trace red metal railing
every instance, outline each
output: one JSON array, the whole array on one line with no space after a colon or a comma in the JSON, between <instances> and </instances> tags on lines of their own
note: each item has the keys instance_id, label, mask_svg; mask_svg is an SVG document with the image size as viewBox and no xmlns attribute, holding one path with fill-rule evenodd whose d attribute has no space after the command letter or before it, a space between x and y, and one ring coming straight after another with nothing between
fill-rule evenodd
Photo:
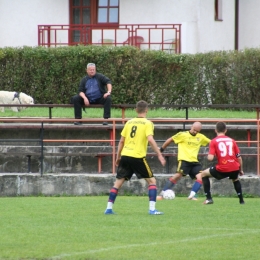
<instances>
[{"instance_id":1,"label":"red metal railing","mask_svg":"<svg viewBox=\"0 0 260 260\"><path fill-rule=\"evenodd\" d=\"M38 46L53 47L73 45L104 45L119 46L130 45L135 46L141 49L162 50L169 53L181 53L181 24L124 24L120 25L116 28L102 28L98 25L86 24L84 25L38 25Z\"/></svg>"}]
</instances>

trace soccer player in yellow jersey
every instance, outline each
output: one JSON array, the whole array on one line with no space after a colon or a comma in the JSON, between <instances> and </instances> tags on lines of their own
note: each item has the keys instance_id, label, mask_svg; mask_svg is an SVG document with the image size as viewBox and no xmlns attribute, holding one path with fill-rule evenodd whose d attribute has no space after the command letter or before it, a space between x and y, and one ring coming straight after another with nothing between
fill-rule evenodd
<instances>
[{"instance_id":1,"label":"soccer player in yellow jersey","mask_svg":"<svg viewBox=\"0 0 260 260\"><path fill-rule=\"evenodd\" d=\"M130 180L134 173L138 179L144 178L148 184L149 208L148 214L153 215L161 215L164 213L155 209L157 193L156 180L151 169L146 161L146 157L148 142L156 154L161 164L164 166L166 162L153 137L154 133L154 126L152 122L145 117L148 111L148 103L142 100L137 103L136 107L137 117L130 120L126 123L121 133L121 138L118 147L116 161L117 171L116 180L110 192L106 210L105 209L105 214L115 214L112 208L117 196L119 190L125 181Z\"/></svg>"},{"instance_id":2,"label":"soccer player in yellow jersey","mask_svg":"<svg viewBox=\"0 0 260 260\"><path fill-rule=\"evenodd\" d=\"M177 155L178 164L176 173L166 182L162 191L157 198L158 200L163 199L163 192L168 189L172 189L177 182L183 176L189 175L192 179L196 179L196 175L202 170L202 166L198 160L198 156L199 150L201 146L207 146L211 140L201 133L200 133L202 126L200 122L196 122L192 124L190 131L183 131L178 133L166 140L160 149L162 153L170 143L173 142L178 145L178 157ZM195 196L197 191L198 191L202 184L202 180L196 180L189 195L188 199L192 200L196 200ZM205 178L204 182L209 182L209 178Z\"/></svg>"}]
</instances>

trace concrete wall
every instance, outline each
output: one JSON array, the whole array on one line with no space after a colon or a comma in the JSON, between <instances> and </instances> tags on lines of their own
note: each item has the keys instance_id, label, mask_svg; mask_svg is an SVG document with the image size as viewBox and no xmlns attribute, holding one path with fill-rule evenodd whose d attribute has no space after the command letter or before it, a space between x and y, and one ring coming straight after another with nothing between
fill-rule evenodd
<instances>
[{"instance_id":1,"label":"concrete wall","mask_svg":"<svg viewBox=\"0 0 260 260\"><path fill-rule=\"evenodd\" d=\"M77 143L77 145L59 144L47 144L45 149L50 155L44 159L44 173L42 177L40 174L39 154L38 158L32 157L32 173L27 173L27 158L25 154L19 156L15 155L11 155L11 151L18 152L21 150L39 149L39 144L34 146L30 143L31 147L25 142L21 142L19 146L16 142L6 142L7 139L15 138L19 139L30 138L39 138L40 133L38 129L31 129L31 130L19 128L15 129L1 128L1 135L2 141L0 147L0 196L19 196L44 195L48 196L61 195L76 195L80 196L89 195L107 194L115 181L115 176L111 175L112 157L103 158L102 166L103 172L97 175L97 158L91 154L98 152L111 151L111 147L106 143ZM250 153L256 153L256 147L247 147L247 131L242 129L239 130L235 129L228 132L229 135L240 140L245 140L242 151L248 155L243 157L244 163L245 177L241 178L244 193L260 196L259 182L260 180L256 173L256 156L250 156ZM100 127L93 130L88 124L77 128L73 125L64 125L64 128L59 128L52 123L51 129L45 129L44 136L47 139L78 139L82 138L89 139L109 139L109 127ZM156 177L159 191L162 188L165 182L176 170L176 156L170 157L170 173L166 175L166 168L161 166L156 157L148 157L148 161ZM126 183L119 194L129 193L139 195L147 194L147 183L143 180L137 180L135 176L131 181ZM159 145L183 127L175 125L155 125L155 138ZM217 181L212 178L212 194L230 195L234 194L234 189L231 181L227 180ZM182 179L176 187L176 194L188 194L191 188L193 181L188 177ZM215 137L214 126L204 126L202 133L211 138ZM207 167L208 163L205 157L208 148L202 148L201 151L204 155L200 155L200 159L203 164L203 168ZM176 155L177 151L176 145L170 145L166 150ZM65 156L51 156L51 153L65 152ZM252 130L251 135L252 140L256 140L256 130ZM117 128L116 139L118 140L122 127ZM76 156L68 156L68 151L76 153ZM89 153L90 156L81 156L82 153ZM186 129L190 129L188 125Z\"/></svg>"},{"instance_id":2,"label":"concrete wall","mask_svg":"<svg viewBox=\"0 0 260 260\"><path fill-rule=\"evenodd\" d=\"M18 174L0 174L0 197L9 196L34 196L43 195L47 196L64 195L84 196L87 195L101 195L108 194L116 178L110 174L47 174L42 177L36 174L30 174L26 175ZM143 195L147 194L147 183L143 180L139 180L134 176L131 181L126 182L121 189L119 193L121 195L126 194ZM227 179L219 181L211 178L212 194L215 195L235 195L235 191L232 182ZM259 190L260 181L260 177L253 177L247 176L241 178L242 189L244 194L250 194L256 196L260 196L260 188ZM174 189L176 194L188 195L192 186L193 182L189 177L186 177L181 179ZM165 182L169 177L168 175L158 174L156 175L158 191L162 189ZM202 187L198 195L204 197Z\"/></svg>"},{"instance_id":3,"label":"concrete wall","mask_svg":"<svg viewBox=\"0 0 260 260\"><path fill-rule=\"evenodd\" d=\"M91 146L86 147L70 146L61 146L57 147L53 146L47 146L44 152L43 169L43 174L50 173L98 173L98 160L97 153L103 153L112 152L112 147L106 146L97 147ZM32 147L0 146L0 173L40 173L41 171L40 147ZM244 170L246 174L256 174L257 170L256 155L256 147L246 148L241 148L242 157L243 157ZM177 145L173 145L166 149L165 153L169 153L173 155L169 159L169 174L176 172L177 162ZM166 174L168 170L167 167L162 167L159 162L156 156L147 156L147 160L154 173L162 173ZM107 156L102 158L102 173L112 173L112 156ZM199 159L205 169L215 163L207 161L206 156L208 151L208 147L201 147L200 152ZM28 159L27 155L31 155L30 171L28 169ZM7 150L7 152L3 154L2 150ZM17 151L13 154L13 150ZM59 156L55 155L59 152Z\"/></svg>"},{"instance_id":4,"label":"concrete wall","mask_svg":"<svg viewBox=\"0 0 260 260\"><path fill-rule=\"evenodd\" d=\"M43 173L73 173L77 174L84 173L98 173L98 162L97 153L112 152L112 146L106 142L72 143L45 143L44 150L44 156ZM41 169L40 153L41 149L39 143L15 142L0 142L0 173L27 173L28 166L27 163L28 159L26 155L32 154L31 161L31 173L40 173ZM59 128L52 124L50 129L44 129L44 139L97 139L108 140L110 137L109 130L106 126L93 129L90 125L84 125L80 127L67 125L63 128ZM257 171L256 154L257 153L255 144L250 147L247 146L247 130L241 129L228 130L228 135L240 141L246 142L240 144L242 154L247 154L243 156L244 166L244 170L246 174L251 174L255 175ZM3 129L1 131L1 138L4 140L11 139L15 137L25 139L39 138L40 134L39 129L19 129L18 133L16 129ZM159 126L155 125L155 137L159 146L167 139L182 129L182 125ZM169 173L175 173L177 162L176 156L177 152L177 145L171 144L165 152L174 154L169 159ZM166 167L162 167L159 163L156 157L146 157L155 174L167 173ZM112 173L112 156L107 156L102 159L102 173ZM206 156L208 149L207 147L201 147L199 159L205 168L212 164L207 161ZM201 132L210 138L215 137L214 129L214 125L205 127ZM119 140L122 125L116 130L116 140ZM251 130L251 139L256 141L256 130ZM148 151L153 152L149 147ZM187 130L191 126L187 126ZM56 155L60 152L60 156Z\"/></svg>"}]
</instances>

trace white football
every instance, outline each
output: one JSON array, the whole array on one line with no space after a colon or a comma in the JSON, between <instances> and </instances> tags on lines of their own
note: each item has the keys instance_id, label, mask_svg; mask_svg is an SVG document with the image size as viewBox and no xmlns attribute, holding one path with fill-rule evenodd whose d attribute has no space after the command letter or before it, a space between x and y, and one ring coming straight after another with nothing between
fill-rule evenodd
<instances>
[{"instance_id":1,"label":"white football","mask_svg":"<svg viewBox=\"0 0 260 260\"><path fill-rule=\"evenodd\" d=\"M164 199L171 200L175 198L175 194L173 190L169 189L165 191L164 190L163 197Z\"/></svg>"}]
</instances>

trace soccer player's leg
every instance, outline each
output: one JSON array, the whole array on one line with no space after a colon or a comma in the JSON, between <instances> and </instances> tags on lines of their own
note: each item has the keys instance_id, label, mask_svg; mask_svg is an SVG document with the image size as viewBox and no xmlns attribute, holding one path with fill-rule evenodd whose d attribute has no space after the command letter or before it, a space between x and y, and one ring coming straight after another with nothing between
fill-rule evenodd
<instances>
[{"instance_id":1,"label":"soccer player's leg","mask_svg":"<svg viewBox=\"0 0 260 260\"><path fill-rule=\"evenodd\" d=\"M193 185L190 193L188 197L188 200L197 200L197 198L195 196L199 190L203 183L202 182L202 178L200 174L202 167L200 163L193 163L190 170L189 175L191 178L191 179L195 180L195 181Z\"/></svg>"},{"instance_id":2,"label":"soccer player's leg","mask_svg":"<svg viewBox=\"0 0 260 260\"><path fill-rule=\"evenodd\" d=\"M211 186L209 178L212 177L213 177L217 179L218 175L218 173L215 167L210 167L212 168L209 168L200 172L200 175L202 179L204 191L206 198L206 200L202 203L206 205L209 204L213 204L213 200L211 194Z\"/></svg>"},{"instance_id":3,"label":"soccer player's leg","mask_svg":"<svg viewBox=\"0 0 260 260\"><path fill-rule=\"evenodd\" d=\"M110 191L108 200L107 205L107 207L105 211L105 214L115 214L113 210L113 206L115 202L119 190L123 184L125 180L124 178L120 179L116 179L116 180L113 187L112 187Z\"/></svg>"},{"instance_id":4,"label":"soccer player's leg","mask_svg":"<svg viewBox=\"0 0 260 260\"><path fill-rule=\"evenodd\" d=\"M137 159L135 164L134 169L133 169L138 179L140 179L144 178L146 181L148 185L149 209L148 213L151 215L163 215L163 212L156 210L156 203L157 191L156 180L151 169L146 160L146 158L141 159L143 160L139 160Z\"/></svg>"},{"instance_id":5,"label":"soccer player's leg","mask_svg":"<svg viewBox=\"0 0 260 260\"><path fill-rule=\"evenodd\" d=\"M107 203L107 207L105 211L105 214L115 214L113 210L113 205L117 196L118 192L118 189L114 187L112 187L109 194L109 198Z\"/></svg>"},{"instance_id":6,"label":"soccer player's leg","mask_svg":"<svg viewBox=\"0 0 260 260\"><path fill-rule=\"evenodd\" d=\"M235 178L234 179L231 175L230 178L232 180L234 187L235 190L239 199L239 203L241 204L245 204L243 197L242 190L242 188L240 180L239 181L238 176Z\"/></svg>"},{"instance_id":7,"label":"soccer player's leg","mask_svg":"<svg viewBox=\"0 0 260 260\"><path fill-rule=\"evenodd\" d=\"M120 189L124 182L126 180L130 179L133 173L131 173L130 168L129 170L128 164L124 162L125 158L121 158L121 160L117 170L116 180L113 186L110 191L106 209L104 213L107 214L115 214L115 212L113 210L113 206L117 197L119 189Z\"/></svg>"},{"instance_id":8,"label":"soccer player's leg","mask_svg":"<svg viewBox=\"0 0 260 260\"><path fill-rule=\"evenodd\" d=\"M149 214L152 215L163 215L163 212L156 210L156 203L157 191L156 182L155 178L146 179L146 182L147 180L149 186L148 188L149 206Z\"/></svg>"},{"instance_id":9,"label":"soccer player's leg","mask_svg":"<svg viewBox=\"0 0 260 260\"><path fill-rule=\"evenodd\" d=\"M184 162L180 161L179 160L177 170L175 174L167 180L162 190L158 196L157 195L157 200L161 200L163 199L163 195L164 191L168 190L169 189L173 189L175 184L181 179L183 175L183 171L182 166L183 168L183 163Z\"/></svg>"},{"instance_id":10,"label":"soccer player's leg","mask_svg":"<svg viewBox=\"0 0 260 260\"><path fill-rule=\"evenodd\" d=\"M202 203L205 204L213 204L213 200L211 194L211 187L209 177L204 177L202 178L204 191L206 198L206 200Z\"/></svg>"},{"instance_id":11,"label":"soccer player's leg","mask_svg":"<svg viewBox=\"0 0 260 260\"><path fill-rule=\"evenodd\" d=\"M188 200L199 200L195 197L196 195L203 183L202 180L196 180L193 185L190 193L188 197Z\"/></svg>"}]
</instances>

